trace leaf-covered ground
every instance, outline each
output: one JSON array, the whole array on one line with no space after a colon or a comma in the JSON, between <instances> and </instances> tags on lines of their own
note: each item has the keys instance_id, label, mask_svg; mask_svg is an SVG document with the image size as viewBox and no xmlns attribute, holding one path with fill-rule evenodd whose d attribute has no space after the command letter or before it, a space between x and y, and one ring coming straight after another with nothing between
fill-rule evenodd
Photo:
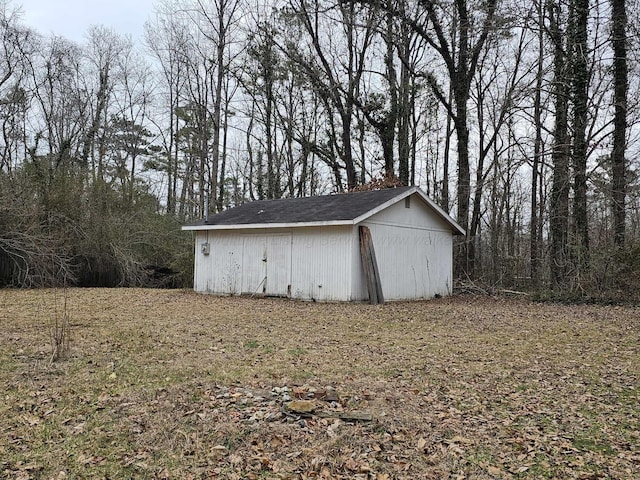
<instances>
[{"instance_id":1,"label":"leaf-covered ground","mask_svg":"<svg viewBox=\"0 0 640 480\"><path fill-rule=\"evenodd\" d=\"M348 479L640 478L640 308L628 307L550 305L517 300L466 296L423 302L380 305L303 303L276 299L222 298L178 291L88 289L64 291L0 291L0 478L97 478ZM51 364L50 326L63 315L65 295L72 326L71 358ZM290 400L312 400L318 411L306 416L286 408ZM371 414L373 421L346 421L336 417L345 414Z\"/></svg>"}]
</instances>

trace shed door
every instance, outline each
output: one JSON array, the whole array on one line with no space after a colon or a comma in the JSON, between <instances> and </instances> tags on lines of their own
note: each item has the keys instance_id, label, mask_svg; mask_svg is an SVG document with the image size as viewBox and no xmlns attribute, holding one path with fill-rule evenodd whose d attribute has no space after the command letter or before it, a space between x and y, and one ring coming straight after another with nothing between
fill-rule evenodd
<instances>
[{"instance_id":1,"label":"shed door","mask_svg":"<svg viewBox=\"0 0 640 480\"><path fill-rule=\"evenodd\" d=\"M289 296L290 292L291 260L291 234L277 234L275 235L246 235L243 240L242 275L242 292L250 294L261 294L277 296Z\"/></svg>"}]
</instances>

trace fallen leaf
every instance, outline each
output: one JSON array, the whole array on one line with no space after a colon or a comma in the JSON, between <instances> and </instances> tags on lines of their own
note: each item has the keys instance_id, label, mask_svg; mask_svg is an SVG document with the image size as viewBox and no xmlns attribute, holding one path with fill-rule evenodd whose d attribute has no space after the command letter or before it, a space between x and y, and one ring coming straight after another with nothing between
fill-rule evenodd
<instances>
[{"instance_id":1,"label":"fallen leaf","mask_svg":"<svg viewBox=\"0 0 640 480\"><path fill-rule=\"evenodd\" d=\"M467 438L460 436L456 435L450 440L453 442L462 444L466 444L468 445L473 443L473 441Z\"/></svg>"},{"instance_id":2,"label":"fallen leaf","mask_svg":"<svg viewBox=\"0 0 640 480\"><path fill-rule=\"evenodd\" d=\"M501 476L503 472L502 471L501 469L494 466L489 466L487 470L490 475L497 476Z\"/></svg>"},{"instance_id":3,"label":"fallen leaf","mask_svg":"<svg viewBox=\"0 0 640 480\"><path fill-rule=\"evenodd\" d=\"M348 458L344 463L344 467L349 470L354 471L358 471L359 469L357 462L352 458Z\"/></svg>"}]
</instances>

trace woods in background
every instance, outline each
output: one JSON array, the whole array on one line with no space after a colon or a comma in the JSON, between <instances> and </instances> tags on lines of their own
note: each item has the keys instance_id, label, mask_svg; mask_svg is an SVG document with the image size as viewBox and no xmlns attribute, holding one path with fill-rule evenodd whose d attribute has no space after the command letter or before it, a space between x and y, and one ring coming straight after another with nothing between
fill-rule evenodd
<instances>
[{"instance_id":1,"label":"woods in background","mask_svg":"<svg viewBox=\"0 0 640 480\"><path fill-rule=\"evenodd\" d=\"M462 280L492 287L547 289L567 294L628 290L640 284L640 200L638 179L640 63L638 7L634 0L588 0L515 2L494 0L480 1L365 0L358 2L291 0L256 4L240 0L160 0L148 22L144 47L102 26L90 27L81 46L59 37L44 37L24 26L13 3L0 0L0 285L186 285L190 279L192 240L178 230L181 224L251 200L324 194L376 185L417 184L449 212L468 232L456 251L456 275Z\"/></svg>"}]
</instances>

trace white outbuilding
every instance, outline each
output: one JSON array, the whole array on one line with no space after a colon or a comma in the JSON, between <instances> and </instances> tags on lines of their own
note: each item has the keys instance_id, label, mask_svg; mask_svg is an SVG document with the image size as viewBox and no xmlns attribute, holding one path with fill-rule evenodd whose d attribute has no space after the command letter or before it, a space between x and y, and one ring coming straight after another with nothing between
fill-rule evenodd
<instances>
[{"instance_id":1,"label":"white outbuilding","mask_svg":"<svg viewBox=\"0 0 640 480\"><path fill-rule=\"evenodd\" d=\"M195 232L195 254L194 287L195 291L226 295L248 294L322 301L370 301L423 299L451 294L453 279L453 236L466 233L459 225L418 187L401 187L388 189L313 197L255 201L218 213L182 229Z\"/></svg>"}]
</instances>

